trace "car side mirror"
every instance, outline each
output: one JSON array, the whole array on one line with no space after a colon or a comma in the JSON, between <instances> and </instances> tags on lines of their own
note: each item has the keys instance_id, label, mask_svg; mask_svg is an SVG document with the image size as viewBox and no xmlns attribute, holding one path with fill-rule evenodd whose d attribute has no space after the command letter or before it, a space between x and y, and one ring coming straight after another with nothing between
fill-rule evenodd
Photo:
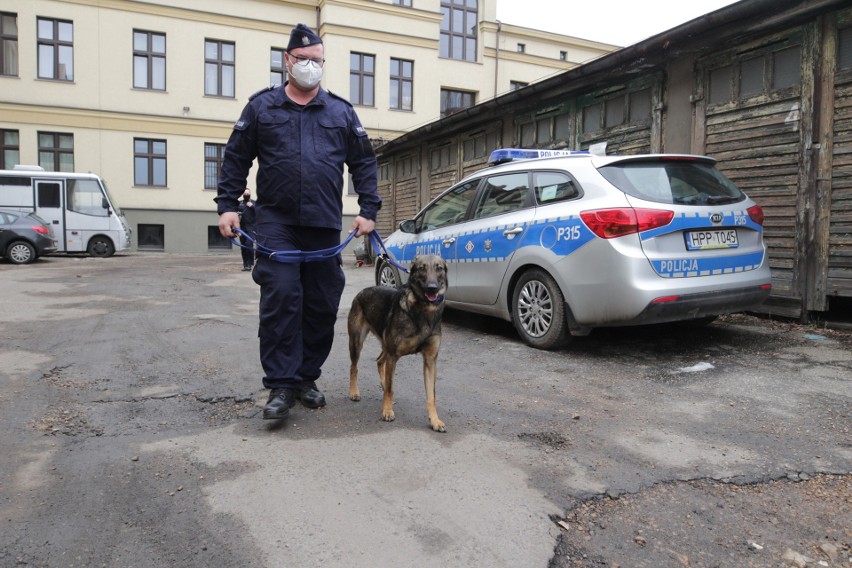
<instances>
[{"instance_id":1,"label":"car side mirror","mask_svg":"<svg viewBox=\"0 0 852 568\"><path fill-rule=\"evenodd\" d=\"M105 197L103 197L102 200L102 208L107 209L109 209L109 203Z\"/></svg>"},{"instance_id":2,"label":"car side mirror","mask_svg":"<svg viewBox=\"0 0 852 568\"><path fill-rule=\"evenodd\" d=\"M400 230L404 233L416 233L416 228L414 220L408 219L400 222L399 226Z\"/></svg>"}]
</instances>

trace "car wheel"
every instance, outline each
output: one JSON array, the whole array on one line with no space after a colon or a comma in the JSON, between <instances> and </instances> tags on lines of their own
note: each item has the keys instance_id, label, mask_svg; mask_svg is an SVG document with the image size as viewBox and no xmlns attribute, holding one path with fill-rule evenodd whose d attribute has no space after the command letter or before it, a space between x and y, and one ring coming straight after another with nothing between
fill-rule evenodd
<instances>
[{"instance_id":1,"label":"car wheel","mask_svg":"<svg viewBox=\"0 0 852 568\"><path fill-rule=\"evenodd\" d=\"M92 238L89 242L87 250L88 254L93 257L100 257L104 258L112 256L114 254L115 250L111 240L109 238L101 236L97 236Z\"/></svg>"},{"instance_id":2,"label":"car wheel","mask_svg":"<svg viewBox=\"0 0 852 568\"><path fill-rule=\"evenodd\" d=\"M6 257L14 264L28 264L32 262L36 259L37 255L35 248L30 243L23 241L16 241L9 245L6 252Z\"/></svg>"},{"instance_id":3,"label":"car wheel","mask_svg":"<svg viewBox=\"0 0 852 568\"><path fill-rule=\"evenodd\" d=\"M376 275L376 285L383 286L394 288L401 286L401 281L398 270L387 261L379 260L378 263Z\"/></svg>"},{"instance_id":4,"label":"car wheel","mask_svg":"<svg viewBox=\"0 0 852 568\"><path fill-rule=\"evenodd\" d=\"M513 324L524 342L533 347L540 349L553 349L564 345L569 339L564 308L564 298L556 282L547 272L537 269L532 269L523 274L518 281L514 289L512 304Z\"/></svg>"}]
</instances>

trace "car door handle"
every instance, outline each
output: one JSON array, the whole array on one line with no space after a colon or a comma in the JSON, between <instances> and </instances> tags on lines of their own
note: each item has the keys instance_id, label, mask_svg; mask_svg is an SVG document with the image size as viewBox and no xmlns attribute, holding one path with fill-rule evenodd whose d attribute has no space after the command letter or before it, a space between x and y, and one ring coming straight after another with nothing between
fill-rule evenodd
<instances>
[{"instance_id":1,"label":"car door handle","mask_svg":"<svg viewBox=\"0 0 852 568\"><path fill-rule=\"evenodd\" d=\"M503 235L508 237L517 235L523 232L523 227L513 227L515 228L504 230Z\"/></svg>"},{"instance_id":2,"label":"car door handle","mask_svg":"<svg viewBox=\"0 0 852 568\"><path fill-rule=\"evenodd\" d=\"M449 238L442 241L443 246L448 247L455 243L457 241L456 240L453 236Z\"/></svg>"}]
</instances>

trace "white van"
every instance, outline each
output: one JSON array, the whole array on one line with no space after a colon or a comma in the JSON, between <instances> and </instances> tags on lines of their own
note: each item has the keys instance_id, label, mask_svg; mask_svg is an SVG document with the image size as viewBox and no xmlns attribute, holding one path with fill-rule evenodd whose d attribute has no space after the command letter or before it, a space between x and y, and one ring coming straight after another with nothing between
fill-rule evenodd
<instances>
[{"instance_id":1,"label":"white van","mask_svg":"<svg viewBox=\"0 0 852 568\"><path fill-rule=\"evenodd\" d=\"M87 252L92 256L107 257L130 248L131 229L120 210L111 198L105 184L98 175L87 173L47 172L41 167L20 165L11 170L0 170L0 207L35 213L47 221L52 227L58 243L58 252Z\"/></svg>"}]
</instances>

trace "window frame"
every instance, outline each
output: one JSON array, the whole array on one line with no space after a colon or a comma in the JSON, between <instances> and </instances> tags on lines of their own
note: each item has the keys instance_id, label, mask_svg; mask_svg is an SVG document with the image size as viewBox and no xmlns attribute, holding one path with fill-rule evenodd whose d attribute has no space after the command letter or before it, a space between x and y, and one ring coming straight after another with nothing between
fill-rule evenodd
<instances>
[{"instance_id":1,"label":"window frame","mask_svg":"<svg viewBox=\"0 0 852 568\"><path fill-rule=\"evenodd\" d=\"M356 106L375 107L375 77L376 55L351 51L350 56L350 103ZM364 101L365 92L368 90L366 83L370 83L369 93L371 98L369 103ZM372 71L365 70L365 61L372 61ZM353 69L353 57L358 57L358 67ZM358 93L353 93L353 80L356 81Z\"/></svg>"},{"instance_id":2,"label":"window frame","mask_svg":"<svg viewBox=\"0 0 852 568\"><path fill-rule=\"evenodd\" d=\"M70 82L74 82L74 68L73 21L55 18L40 17L36 17L37 58L37 75L38 79ZM42 76L42 46L50 49L52 53L52 67L50 76ZM70 49L70 70L66 67L64 77L60 77L60 73L63 48ZM71 41L59 39L60 33L60 24L70 24ZM42 38L40 30L42 22L50 22L53 38Z\"/></svg>"},{"instance_id":3,"label":"window frame","mask_svg":"<svg viewBox=\"0 0 852 568\"><path fill-rule=\"evenodd\" d=\"M168 187L168 155L167 140L163 139L141 138L133 137L133 163L134 187L157 188L164 188ZM147 183L139 183L137 167L137 160L144 159L146 164L146 179ZM164 167L163 175L164 179L162 184L155 183L155 170L154 166L157 160L162 160ZM145 142L147 147L147 152L137 152L136 144L140 142ZM162 143L164 146L164 153L158 153L154 151L154 143Z\"/></svg>"},{"instance_id":4,"label":"window frame","mask_svg":"<svg viewBox=\"0 0 852 568\"><path fill-rule=\"evenodd\" d=\"M440 117L443 118L451 115L476 105L476 92L455 89L441 88L440 93ZM447 104L445 104L451 95L459 95L463 98L470 96L471 101L469 105L455 107L451 107ZM450 108L455 108L456 110L449 111Z\"/></svg>"},{"instance_id":5,"label":"window frame","mask_svg":"<svg viewBox=\"0 0 852 568\"><path fill-rule=\"evenodd\" d=\"M235 70L236 58L236 43L232 41L204 38L204 97L212 97L234 99L235 95L236 69ZM225 94L225 82L224 71L230 68L230 94ZM210 79L211 65L215 71L215 92L208 92L208 86L210 86ZM233 51L233 58L229 60L223 58L223 47L230 46ZM215 58L208 57L208 46L215 45L217 54Z\"/></svg>"},{"instance_id":6,"label":"window frame","mask_svg":"<svg viewBox=\"0 0 852 568\"><path fill-rule=\"evenodd\" d=\"M440 6L442 17L440 28L439 51L439 57L461 61L476 62L478 51L478 0L442 0ZM472 19L474 24L470 32L467 24ZM457 15L461 21L456 20Z\"/></svg>"},{"instance_id":7,"label":"window frame","mask_svg":"<svg viewBox=\"0 0 852 568\"><path fill-rule=\"evenodd\" d=\"M132 29L132 59L133 63L132 68L132 76L133 88L152 91L167 91L167 38L165 33L138 29ZM143 58L145 61L145 76L146 86L141 86L137 84L137 75L136 62L137 58ZM155 80L154 61L158 59L162 59L162 88L155 87ZM136 48L136 35L145 35L146 43L146 50L140 50ZM154 36L162 37L163 47L162 53L154 51Z\"/></svg>"},{"instance_id":8,"label":"window frame","mask_svg":"<svg viewBox=\"0 0 852 568\"><path fill-rule=\"evenodd\" d=\"M414 61L392 57L390 60L390 97L389 106L391 110L413 111L413 101L414 89L413 85L414 71ZM405 105L405 90L406 84L409 88L408 105ZM393 74L394 62L396 62L399 70L398 74ZM409 64L410 70L409 74L405 73L406 64ZM394 106L394 93L396 96L396 106Z\"/></svg>"},{"instance_id":9,"label":"window frame","mask_svg":"<svg viewBox=\"0 0 852 568\"><path fill-rule=\"evenodd\" d=\"M19 57L18 19L17 13L0 11L0 76L18 77L19 72ZM8 18L12 18L14 22L14 33L6 30L4 23ZM6 65L7 53L7 49L11 49L14 53L10 66L14 68L7 69Z\"/></svg>"},{"instance_id":10,"label":"window frame","mask_svg":"<svg viewBox=\"0 0 852 568\"><path fill-rule=\"evenodd\" d=\"M74 172L74 142L73 133L42 131L37 131L38 159L38 164L47 171L64 172ZM50 154L52 163L50 167L46 167L46 162L42 160L42 154ZM50 146L42 145L42 137L48 136L53 140ZM70 164L63 168L62 156L70 156ZM70 140L70 147L61 145L63 139Z\"/></svg>"},{"instance_id":11,"label":"window frame","mask_svg":"<svg viewBox=\"0 0 852 568\"><path fill-rule=\"evenodd\" d=\"M0 169L13 169L15 165L20 165L20 130L0 128ZM14 134L17 139L17 143L7 143L6 138L6 134ZM7 152L17 152L17 160L7 160Z\"/></svg>"},{"instance_id":12,"label":"window frame","mask_svg":"<svg viewBox=\"0 0 852 568\"><path fill-rule=\"evenodd\" d=\"M270 47L270 86L277 85L283 85L288 79L285 57L286 49L277 47ZM280 67L276 67L273 62L273 55L277 53L280 55L280 59L281 63ZM273 78L274 75L280 75L280 82L276 82Z\"/></svg>"},{"instance_id":13,"label":"window frame","mask_svg":"<svg viewBox=\"0 0 852 568\"><path fill-rule=\"evenodd\" d=\"M219 179L226 145L221 143L204 142L204 190L214 190L218 188ZM213 155L209 154L211 150L215 151ZM209 169L213 169L212 173Z\"/></svg>"}]
</instances>

